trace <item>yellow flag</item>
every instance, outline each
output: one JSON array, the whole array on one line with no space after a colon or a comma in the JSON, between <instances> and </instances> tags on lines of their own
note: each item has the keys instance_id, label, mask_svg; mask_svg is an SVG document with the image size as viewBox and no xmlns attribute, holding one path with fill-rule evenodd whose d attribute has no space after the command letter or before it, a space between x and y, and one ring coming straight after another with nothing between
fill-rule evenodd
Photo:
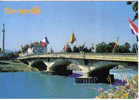
<instances>
[{"instance_id":1,"label":"yellow flag","mask_svg":"<svg viewBox=\"0 0 139 100\"><path fill-rule=\"evenodd\" d=\"M74 43L75 39L76 40L74 33L73 32L70 38L70 42L71 44Z\"/></svg>"}]
</instances>

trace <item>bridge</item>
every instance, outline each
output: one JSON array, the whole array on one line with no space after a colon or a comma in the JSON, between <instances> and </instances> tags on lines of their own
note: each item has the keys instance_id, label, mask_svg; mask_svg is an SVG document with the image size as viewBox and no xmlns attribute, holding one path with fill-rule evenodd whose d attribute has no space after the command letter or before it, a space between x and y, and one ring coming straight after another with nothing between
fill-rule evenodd
<instances>
[{"instance_id":1,"label":"bridge","mask_svg":"<svg viewBox=\"0 0 139 100\"><path fill-rule=\"evenodd\" d=\"M55 53L53 54L46 54L34 55L22 56L18 58L16 58L29 66L36 67L41 71L52 72L53 72L60 75L67 75L72 74L73 71L79 71L83 72L84 76L94 76L99 78L102 79L106 78L109 74L109 70L116 66L120 65L119 62L131 63L135 63L137 66L138 60L138 58L136 54L116 54L104 53L106 54L100 53ZM103 60L103 63L98 66L100 67L95 66L96 63L102 62ZM101 72L101 76L100 74Z\"/></svg>"},{"instance_id":2,"label":"bridge","mask_svg":"<svg viewBox=\"0 0 139 100\"><path fill-rule=\"evenodd\" d=\"M129 62L138 62L138 58L137 54L131 53L122 53L116 54L112 53L114 54L110 53L56 53L52 54L33 55L27 56L22 56L18 58L19 60L26 59L32 59L45 58L49 58L47 59L52 58L56 58L54 59L58 58L59 60L59 58L68 59L79 59L92 60L96 60L111 61L118 61L122 62L120 61Z\"/></svg>"}]
</instances>

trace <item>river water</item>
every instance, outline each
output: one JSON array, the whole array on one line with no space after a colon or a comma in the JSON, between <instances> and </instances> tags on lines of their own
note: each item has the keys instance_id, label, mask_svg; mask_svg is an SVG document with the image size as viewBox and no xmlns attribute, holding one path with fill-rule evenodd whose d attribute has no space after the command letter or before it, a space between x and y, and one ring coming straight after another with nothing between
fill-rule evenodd
<instances>
[{"instance_id":1,"label":"river water","mask_svg":"<svg viewBox=\"0 0 139 100\"><path fill-rule=\"evenodd\" d=\"M4 73L0 73L0 98L95 98L98 94L98 93L97 89L100 88L107 90L111 88L110 85L101 83L93 84L79 84L75 83L74 78L61 76L53 75L49 75L43 74L39 72L2 72ZM123 75L126 74L128 74L129 78L133 77L137 72L137 68L133 68L129 67L131 68L125 68L122 70ZM119 78L120 72L117 70L111 70L110 73L114 74L115 78Z\"/></svg>"}]
</instances>

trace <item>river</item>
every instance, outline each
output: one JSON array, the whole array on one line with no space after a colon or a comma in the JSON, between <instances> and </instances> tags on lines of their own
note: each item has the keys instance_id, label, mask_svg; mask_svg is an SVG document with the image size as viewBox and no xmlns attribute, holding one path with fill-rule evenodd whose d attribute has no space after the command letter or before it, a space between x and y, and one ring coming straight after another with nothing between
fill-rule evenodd
<instances>
[{"instance_id":1,"label":"river","mask_svg":"<svg viewBox=\"0 0 139 100\"><path fill-rule=\"evenodd\" d=\"M75 83L74 78L61 76L53 75L49 75L43 74L39 72L4 72L0 73L0 98L95 98L98 94L98 93L97 89L101 87L102 88L107 90L111 88L110 85L101 83L93 84L79 84ZM122 70L123 75L127 73L129 77L130 78L136 74L137 73L137 68L133 68L129 67L131 68L125 68ZM120 72L117 70L113 70L109 71L115 75L115 78L119 78Z\"/></svg>"}]
</instances>

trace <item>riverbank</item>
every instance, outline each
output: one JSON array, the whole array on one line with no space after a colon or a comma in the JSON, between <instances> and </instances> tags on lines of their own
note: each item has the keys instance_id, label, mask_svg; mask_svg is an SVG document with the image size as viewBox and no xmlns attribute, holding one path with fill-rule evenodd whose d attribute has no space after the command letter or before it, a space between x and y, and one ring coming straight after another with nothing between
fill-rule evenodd
<instances>
[{"instance_id":1,"label":"riverbank","mask_svg":"<svg viewBox=\"0 0 139 100\"><path fill-rule=\"evenodd\" d=\"M38 69L37 68L33 68L28 66L27 65L20 62L21 61L13 60L0 60L0 72L25 72L38 71Z\"/></svg>"}]
</instances>

